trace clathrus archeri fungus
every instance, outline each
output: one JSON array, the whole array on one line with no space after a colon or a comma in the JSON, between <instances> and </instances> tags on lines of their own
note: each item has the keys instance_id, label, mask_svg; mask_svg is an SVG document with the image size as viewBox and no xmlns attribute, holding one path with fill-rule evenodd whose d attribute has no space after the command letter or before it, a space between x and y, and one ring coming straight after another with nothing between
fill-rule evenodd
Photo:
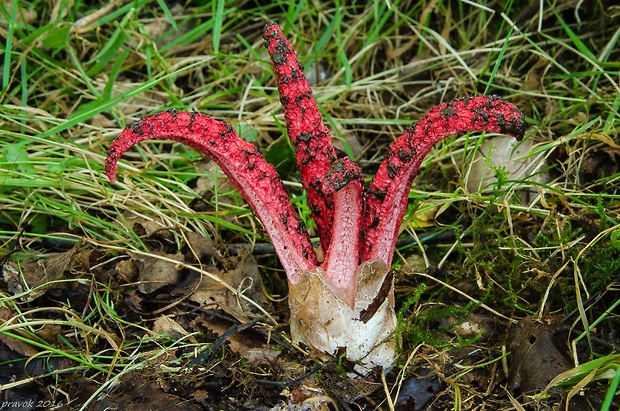
<instances>
[{"instance_id":1,"label":"clathrus archeri fungus","mask_svg":"<svg viewBox=\"0 0 620 411\"><path fill-rule=\"evenodd\" d=\"M274 167L266 161L257 147L239 138L232 125L197 112L166 111L142 119L125 129L111 144L106 162L107 177L114 183L118 158L132 146L147 139L170 139L192 147L215 161L246 200L263 225L271 239L288 278L291 334L294 341L304 343L319 352L330 354L343 352L365 372L377 366L390 367L396 358L394 332L396 325L393 278L390 267L401 222L407 206L409 189L422 161L436 142L452 134L469 131L502 133L519 138L523 137L525 125L522 113L513 105L500 98L486 96L457 99L432 108L420 121L411 125L404 134L390 145L383 161L369 186L364 190L361 168L347 157L338 157L311 90L292 48L277 24L266 24L263 36L273 64L290 141L294 147L303 184L325 258L323 262L318 260L304 223L294 208Z\"/></svg>"}]
</instances>

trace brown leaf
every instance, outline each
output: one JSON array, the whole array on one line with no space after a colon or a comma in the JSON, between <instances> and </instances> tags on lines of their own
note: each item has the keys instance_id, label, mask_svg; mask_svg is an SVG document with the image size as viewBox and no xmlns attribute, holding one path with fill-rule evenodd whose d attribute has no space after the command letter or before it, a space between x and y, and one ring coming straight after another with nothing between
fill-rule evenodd
<instances>
[{"instance_id":1,"label":"brown leaf","mask_svg":"<svg viewBox=\"0 0 620 411\"><path fill-rule=\"evenodd\" d=\"M231 333L226 339L232 352L237 353L245 358L250 364L271 363L275 361L279 355L281 351L276 350L266 346L262 338L257 338L252 335L253 330L243 330L243 331ZM231 326L230 324L206 315L197 318L196 323L202 325L218 335L221 336L229 330Z\"/></svg>"},{"instance_id":2,"label":"brown leaf","mask_svg":"<svg viewBox=\"0 0 620 411\"><path fill-rule=\"evenodd\" d=\"M138 272L138 268L136 263L131 257L130 259L120 260L116 265L116 270L118 278L126 282L133 282Z\"/></svg>"},{"instance_id":3,"label":"brown leaf","mask_svg":"<svg viewBox=\"0 0 620 411\"><path fill-rule=\"evenodd\" d=\"M87 271L91 271L99 262L99 258L101 258L102 253L98 250L90 248L84 248L79 250L75 254L75 260L79 262L82 267Z\"/></svg>"},{"instance_id":4,"label":"brown leaf","mask_svg":"<svg viewBox=\"0 0 620 411\"><path fill-rule=\"evenodd\" d=\"M25 342L15 339L5 334L0 333L0 342L5 344L7 348L21 355L26 357L30 357L36 355L37 351L35 348ZM8 308L4 307L0 307L0 320L3 324L14 316L16 314ZM0 349L2 349L1 344Z\"/></svg>"},{"instance_id":5,"label":"brown leaf","mask_svg":"<svg viewBox=\"0 0 620 411\"><path fill-rule=\"evenodd\" d=\"M603 147L603 148L592 151L582 161L579 173L582 184L587 184L603 177L607 177L615 174L620 171L620 149L609 147Z\"/></svg>"},{"instance_id":6,"label":"brown leaf","mask_svg":"<svg viewBox=\"0 0 620 411\"><path fill-rule=\"evenodd\" d=\"M62 327L57 324L45 324L37 329L35 333L36 335L51 344L60 343L60 339L58 337L62 332Z\"/></svg>"},{"instance_id":7,"label":"brown leaf","mask_svg":"<svg viewBox=\"0 0 620 411\"><path fill-rule=\"evenodd\" d=\"M138 290L143 293L148 294L168 285L175 284L178 282L182 266L170 260L180 262L184 262L184 256L180 253L174 254L158 253L156 252L152 255L148 255L133 253L129 253L138 266L139 279Z\"/></svg>"},{"instance_id":8,"label":"brown leaf","mask_svg":"<svg viewBox=\"0 0 620 411\"><path fill-rule=\"evenodd\" d=\"M510 330L508 337L510 354L508 358L509 367L508 384L509 389L516 395L537 392L545 388L552 379L559 374L573 367L566 350L561 341L554 335L550 326L532 319L523 319Z\"/></svg>"},{"instance_id":9,"label":"brown leaf","mask_svg":"<svg viewBox=\"0 0 620 411\"><path fill-rule=\"evenodd\" d=\"M162 335L167 335L176 340L188 335L188 332L179 324L169 316L162 315L154 322L152 330L154 333ZM196 340L192 337L190 337L190 341L195 342Z\"/></svg>"},{"instance_id":10,"label":"brown leaf","mask_svg":"<svg viewBox=\"0 0 620 411\"><path fill-rule=\"evenodd\" d=\"M14 295L29 292L21 297L24 301L29 302L43 295L51 288L62 286L53 282L60 279L66 271L70 269L76 262L74 258L79 246L76 246L67 252L61 253L49 254L49 258L34 260L22 260L19 264L11 262L6 263L3 267L3 276L9 292Z\"/></svg>"},{"instance_id":11,"label":"brown leaf","mask_svg":"<svg viewBox=\"0 0 620 411\"><path fill-rule=\"evenodd\" d=\"M543 89L543 80L545 72L549 69L550 63L547 59L539 58L539 60L532 66L525 79L522 85L522 90L527 91L538 91Z\"/></svg>"},{"instance_id":12,"label":"brown leaf","mask_svg":"<svg viewBox=\"0 0 620 411\"><path fill-rule=\"evenodd\" d=\"M269 306L269 302L261 288L260 275L257 263L252 254L244 250L240 250L240 253L245 253L240 262L235 269L227 272L220 276L221 282L205 279L201 283L190 297L191 300L202 305L210 305L215 304L222 310L243 323L263 315L252 305L245 299L238 296L241 293L251 300L257 302L260 306L265 307ZM237 290L237 292L233 292L230 288Z\"/></svg>"},{"instance_id":13,"label":"brown leaf","mask_svg":"<svg viewBox=\"0 0 620 411\"><path fill-rule=\"evenodd\" d=\"M223 259L218 252L212 239L203 236L197 233L191 232L184 233L191 255L196 259L200 261L206 257L213 258L218 261L222 261Z\"/></svg>"},{"instance_id":14,"label":"brown leaf","mask_svg":"<svg viewBox=\"0 0 620 411\"><path fill-rule=\"evenodd\" d=\"M129 213L126 213L125 218L131 225L134 232L142 238L146 238L156 240L166 244L168 242L173 243L175 240L175 236L171 229L162 225L162 224L156 221Z\"/></svg>"}]
</instances>

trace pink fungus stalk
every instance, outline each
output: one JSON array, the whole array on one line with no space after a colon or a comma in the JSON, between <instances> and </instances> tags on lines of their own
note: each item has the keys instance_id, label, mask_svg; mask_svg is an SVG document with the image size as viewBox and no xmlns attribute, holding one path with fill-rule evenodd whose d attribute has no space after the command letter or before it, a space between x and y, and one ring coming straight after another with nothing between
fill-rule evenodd
<instances>
[{"instance_id":1,"label":"pink fungus stalk","mask_svg":"<svg viewBox=\"0 0 620 411\"><path fill-rule=\"evenodd\" d=\"M435 107L390 145L384 160L366 191L363 187L362 169L348 158L338 158L329 133L293 49L277 24L266 24L263 35L274 67L289 138L294 148L301 176L325 258L323 262L318 261L304 223L296 212L274 167L267 162L255 146L239 138L231 125L203 114L169 111L144 118L125 129L111 144L106 161L106 169L109 180L115 182L117 161L134 144L150 139L170 139L192 147L215 161L247 201L270 237L287 276L290 291L291 335L294 341L305 343L319 353L332 355L345 350L347 357L358 364L358 371L366 372L375 367L390 368L396 357L394 334L395 322L393 275L389 269L400 227L407 206L409 189L422 161L437 141L454 134L467 131L503 133L521 139L525 126L522 113L513 105L498 97L461 98Z\"/></svg>"}]
</instances>

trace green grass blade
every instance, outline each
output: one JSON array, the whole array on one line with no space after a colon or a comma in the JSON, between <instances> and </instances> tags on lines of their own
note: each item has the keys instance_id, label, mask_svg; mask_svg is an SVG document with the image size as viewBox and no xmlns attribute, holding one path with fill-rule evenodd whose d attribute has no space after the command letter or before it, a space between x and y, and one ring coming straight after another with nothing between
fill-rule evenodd
<instances>
[{"instance_id":1,"label":"green grass blade","mask_svg":"<svg viewBox=\"0 0 620 411\"><path fill-rule=\"evenodd\" d=\"M144 83L130 91L106 101L98 102L84 110L78 112L65 121L45 131L41 136L44 138L57 134L89 119L98 114L109 110L120 103L129 99L155 86L163 80L173 77L181 72L203 64L200 60L188 65L177 71L160 76Z\"/></svg>"},{"instance_id":2,"label":"green grass blade","mask_svg":"<svg viewBox=\"0 0 620 411\"><path fill-rule=\"evenodd\" d=\"M169 8L164 0L157 0L158 5L160 6L171 25L175 30L178 30L178 25L177 27L176 21Z\"/></svg>"},{"instance_id":3,"label":"green grass blade","mask_svg":"<svg viewBox=\"0 0 620 411\"><path fill-rule=\"evenodd\" d=\"M4 93L8 86L10 78L10 74L12 50L12 43L14 31L16 24L16 18L18 7L18 0L13 0L11 3L11 11L8 17L9 22L7 32L4 54L3 70L2 91ZM3 13L6 17L7 13L4 9L4 6L0 6L3 10Z\"/></svg>"},{"instance_id":4,"label":"green grass blade","mask_svg":"<svg viewBox=\"0 0 620 411\"><path fill-rule=\"evenodd\" d=\"M219 54L219 49L221 38L224 10L225 0L217 0L213 5L214 8L213 13L214 17L213 18L214 22L213 27L213 49L215 54Z\"/></svg>"}]
</instances>

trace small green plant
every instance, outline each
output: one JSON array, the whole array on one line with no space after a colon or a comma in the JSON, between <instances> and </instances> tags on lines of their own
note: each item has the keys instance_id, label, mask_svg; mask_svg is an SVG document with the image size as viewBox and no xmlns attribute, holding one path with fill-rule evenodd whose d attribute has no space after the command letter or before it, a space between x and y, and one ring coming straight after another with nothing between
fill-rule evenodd
<instances>
[{"instance_id":1,"label":"small green plant","mask_svg":"<svg viewBox=\"0 0 620 411\"><path fill-rule=\"evenodd\" d=\"M414 313L410 310L414 305L418 304L427 286L422 283L402 306L397 315L397 326L396 331L397 339L401 344L401 348L414 346L425 343L441 347L458 347L472 344L480 338L482 333L470 338L462 338L457 332L453 332L455 328L464 323L473 312L480 307L479 303L471 302L462 307L456 306L443 306L430 308L424 311ZM446 339L446 335L453 335L455 341ZM429 300L436 300L439 296L434 294ZM448 323L443 325L437 325L440 323Z\"/></svg>"},{"instance_id":2,"label":"small green plant","mask_svg":"<svg viewBox=\"0 0 620 411\"><path fill-rule=\"evenodd\" d=\"M608 386L603 403L600 409L602 411L610 411L613 401L620 393L620 354L612 354L587 362L560 374L554 378L540 395L540 397L544 397L552 388L560 388L568 391L566 402L568 404L571 398L579 393L584 387L597 381L608 381Z\"/></svg>"}]
</instances>

